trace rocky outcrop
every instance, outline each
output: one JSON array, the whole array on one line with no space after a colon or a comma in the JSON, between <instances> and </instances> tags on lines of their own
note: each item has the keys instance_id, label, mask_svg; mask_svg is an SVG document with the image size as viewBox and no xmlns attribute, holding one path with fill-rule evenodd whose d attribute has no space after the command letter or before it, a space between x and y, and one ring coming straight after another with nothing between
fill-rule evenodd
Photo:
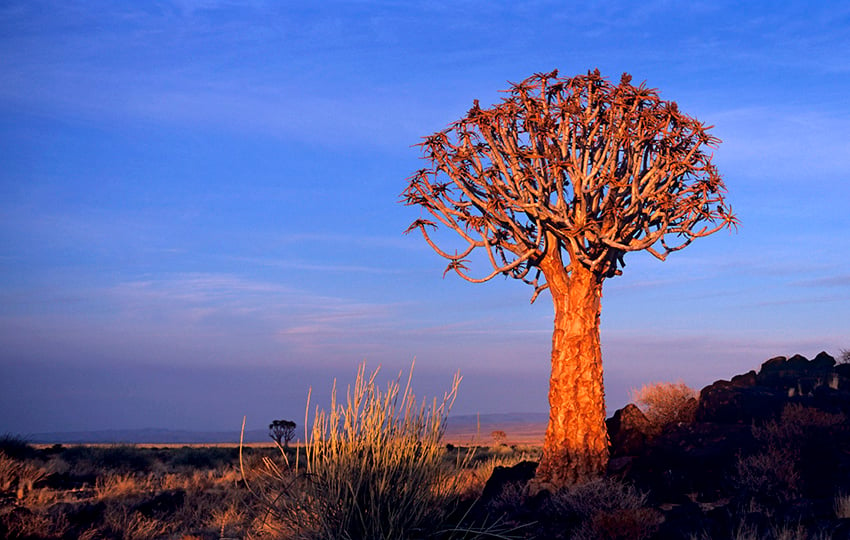
<instances>
[{"instance_id":1,"label":"rocky outcrop","mask_svg":"<svg viewBox=\"0 0 850 540\"><path fill-rule=\"evenodd\" d=\"M777 419L787 404L792 403L831 412L850 413L850 365L836 365L836 360L824 351L810 361L799 354L788 358L781 356L770 359L762 364L759 371L736 376L730 381L718 381L702 389L696 415L697 422L711 422L725 424L750 424Z\"/></svg>"},{"instance_id":2,"label":"rocky outcrop","mask_svg":"<svg viewBox=\"0 0 850 540\"><path fill-rule=\"evenodd\" d=\"M607 422L611 441L611 458L608 474L648 492L650 504L663 511L665 519L655 538L681 538L700 531L712 537L728 535L728 530L745 522L761 532L769 529L767 517L754 512L742 514L742 508L770 507L772 523L796 523L805 530L839 534L850 526L835 517L833 505L836 495L850 491L850 365L838 363L828 353L821 353L810 360L800 355L772 358L753 371L715 382L701 390L694 422L667 425L660 433L653 433L634 404L617 411ZM781 486L788 489L764 492L762 486Z\"/></svg>"}]
</instances>

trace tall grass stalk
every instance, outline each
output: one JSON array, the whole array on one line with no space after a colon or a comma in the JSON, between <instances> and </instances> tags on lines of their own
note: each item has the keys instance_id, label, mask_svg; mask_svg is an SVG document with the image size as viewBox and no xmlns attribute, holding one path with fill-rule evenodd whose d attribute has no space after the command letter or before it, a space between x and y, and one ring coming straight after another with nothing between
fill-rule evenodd
<instances>
[{"instance_id":1,"label":"tall grass stalk","mask_svg":"<svg viewBox=\"0 0 850 540\"><path fill-rule=\"evenodd\" d=\"M287 538L323 539L420 538L471 538L482 535L499 536L493 529L485 533L458 528L460 495L458 468L469 463L446 464L443 437L449 412L456 397L461 377L456 374L450 390L439 400L417 402L411 388L412 366L405 385L401 385L402 373L382 391L375 382L380 368L368 374L364 363L359 366L355 383L348 387L344 400L339 400L335 380L328 411L316 408L310 423L310 394L307 402L303 474L296 474L295 467L266 464L265 481L257 491L267 504L269 520Z\"/></svg>"}]
</instances>

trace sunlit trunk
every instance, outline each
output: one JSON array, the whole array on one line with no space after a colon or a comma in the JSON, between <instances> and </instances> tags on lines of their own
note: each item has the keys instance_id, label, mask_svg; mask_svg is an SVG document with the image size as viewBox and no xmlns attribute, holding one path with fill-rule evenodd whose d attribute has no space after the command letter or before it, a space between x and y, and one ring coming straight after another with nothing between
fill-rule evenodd
<instances>
[{"instance_id":1,"label":"sunlit trunk","mask_svg":"<svg viewBox=\"0 0 850 540\"><path fill-rule=\"evenodd\" d=\"M552 368L549 393L550 413L541 461L537 470L536 483L539 487L551 489L582 482L598 476L604 471L608 460L608 440L605 422L605 407L602 364L599 332L602 286L602 278L574 262L566 272L558 256L541 264L554 302L555 320L552 348Z\"/></svg>"}]
</instances>

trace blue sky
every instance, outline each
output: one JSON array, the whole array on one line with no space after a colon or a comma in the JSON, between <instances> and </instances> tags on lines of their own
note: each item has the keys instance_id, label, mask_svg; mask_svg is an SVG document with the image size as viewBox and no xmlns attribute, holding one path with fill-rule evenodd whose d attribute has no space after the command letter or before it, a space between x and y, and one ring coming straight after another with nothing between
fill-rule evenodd
<instances>
[{"instance_id":1,"label":"blue sky","mask_svg":"<svg viewBox=\"0 0 850 540\"><path fill-rule=\"evenodd\" d=\"M642 254L631 254L623 276L605 282L601 335L610 411L626 403L629 389L651 381L680 379L696 387L752 369L771 356L850 349L850 99L850 7L843 2L368 2L240 2L184 0L143 3L7 1L0 8L0 432L152 427L231 429L247 414L252 427L277 418L301 420L309 386L321 404L334 378L350 381L362 359L392 375L416 358L416 393L431 396L445 391L456 369L464 376L454 413L545 411L553 310L546 294L529 306L530 287L501 279L479 286L441 275L445 263L418 238L401 233L420 213L397 203L408 176L422 165L414 143L465 114L474 99L493 104L509 83L552 68L575 75L597 67L615 81L625 70L707 124L724 141L714 153L742 227L698 241L662 263Z\"/></svg>"}]
</instances>

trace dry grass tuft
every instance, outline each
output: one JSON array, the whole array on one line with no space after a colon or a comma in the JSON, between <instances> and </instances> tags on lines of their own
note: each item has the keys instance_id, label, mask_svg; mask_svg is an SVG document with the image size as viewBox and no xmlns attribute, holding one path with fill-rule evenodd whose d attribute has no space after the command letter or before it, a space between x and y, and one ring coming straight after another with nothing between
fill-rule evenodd
<instances>
[{"instance_id":1,"label":"dry grass tuft","mask_svg":"<svg viewBox=\"0 0 850 540\"><path fill-rule=\"evenodd\" d=\"M95 494L97 499L100 500L123 497L141 492L152 491L152 483L151 478L129 473L125 474L114 474L98 478L95 484Z\"/></svg>"},{"instance_id":2,"label":"dry grass tuft","mask_svg":"<svg viewBox=\"0 0 850 540\"><path fill-rule=\"evenodd\" d=\"M411 390L412 368L405 386L401 386L401 375L382 392L376 382L377 370L368 375L362 363L354 384L348 390L344 401L338 402L335 384L329 411L316 409L311 424L309 420L309 398L305 426L313 425L305 434L304 468L297 459L291 466L285 455L282 464L266 459L260 475L254 473L255 491L267 507L270 518L263 526L279 528L277 533L290 538L313 539L422 537L439 534L446 538L476 538L475 531L461 531L447 520L458 507L465 478L456 473L468 463L471 453L447 465L442 440L448 415L461 378L456 375L451 389L438 401L418 403Z\"/></svg>"},{"instance_id":3,"label":"dry grass tuft","mask_svg":"<svg viewBox=\"0 0 850 540\"><path fill-rule=\"evenodd\" d=\"M835 499L834 504L834 508L837 519L845 519L850 518L850 495L844 494L839 494Z\"/></svg>"}]
</instances>

